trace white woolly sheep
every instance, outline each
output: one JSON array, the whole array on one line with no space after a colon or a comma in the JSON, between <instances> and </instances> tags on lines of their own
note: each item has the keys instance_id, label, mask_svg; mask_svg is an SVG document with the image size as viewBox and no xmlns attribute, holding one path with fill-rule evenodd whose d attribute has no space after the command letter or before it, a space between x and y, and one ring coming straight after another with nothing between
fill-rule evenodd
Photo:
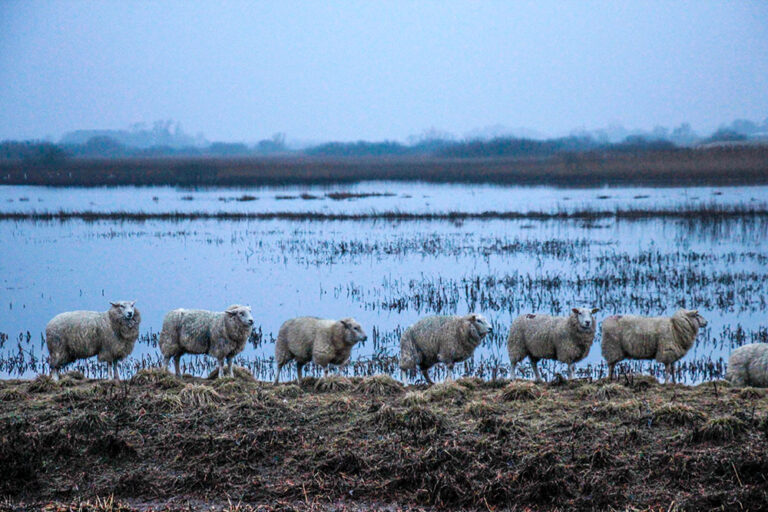
<instances>
[{"instance_id":1,"label":"white woolly sheep","mask_svg":"<svg viewBox=\"0 0 768 512\"><path fill-rule=\"evenodd\" d=\"M96 355L99 361L107 363L108 374L111 365L113 379L118 380L117 362L131 353L139 334L140 314L135 307L135 301L112 302L109 310L103 312L91 311L77 311L61 313L49 321L46 327L46 341L49 353L49 363L53 377L58 380L61 367L74 361Z\"/></svg>"},{"instance_id":2,"label":"white woolly sheep","mask_svg":"<svg viewBox=\"0 0 768 512\"><path fill-rule=\"evenodd\" d=\"M475 350L487 333L491 332L491 326L482 315L472 313L465 316L429 316L408 327L401 337L400 346L400 367L402 371L406 371L419 369L428 384L433 384L427 371L438 362L445 364L448 370L448 379L452 379L454 364L465 360L472 356Z\"/></svg>"},{"instance_id":3,"label":"white woolly sheep","mask_svg":"<svg viewBox=\"0 0 768 512\"><path fill-rule=\"evenodd\" d=\"M602 354L609 367L609 378L613 378L615 364L624 359L653 359L665 365L665 377L674 383L676 379L674 363L683 357L692 346L700 328L707 326L707 321L695 310L680 309L672 317L646 317L630 315L615 315L607 317L601 324L602 340Z\"/></svg>"},{"instance_id":4,"label":"white woolly sheep","mask_svg":"<svg viewBox=\"0 0 768 512\"><path fill-rule=\"evenodd\" d=\"M733 385L741 387L747 386L760 387L768 387L768 343L757 343L742 346L732 352L729 358L726 377Z\"/></svg>"},{"instance_id":5,"label":"white woolly sheep","mask_svg":"<svg viewBox=\"0 0 768 512\"><path fill-rule=\"evenodd\" d=\"M254 322L249 306L232 305L222 312L215 312L204 310L175 309L165 315L158 343L160 349L164 357L164 367L168 366L170 359L174 358L175 374L180 376L180 359L183 354L207 354L217 359L219 366L218 376L222 378L225 374L224 360L228 362L229 376L234 376L233 363L234 357L243 350L251 332Z\"/></svg>"},{"instance_id":6,"label":"white woolly sheep","mask_svg":"<svg viewBox=\"0 0 768 512\"><path fill-rule=\"evenodd\" d=\"M536 381L541 380L537 364L540 359L552 359L568 364L568 378L572 379L574 364L582 360L588 355L595 336L596 324L593 316L600 309L573 308L570 315L566 317L552 316L545 314L527 314L517 317L511 327L508 337L507 346L510 359L512 377L516 375L516 365L526 357L530 360Z\"/></svg>"},{"instance_id":7,"label":"white woolly sheep","mask_svg":"<svg viewBox=\"0 0 768 512\"><path fill-rule=\"evenodd\" d=\"M297 367L297 383L301 383L303 366L311 361L324 369L324 376L327 375L329 363L339 366L344 364L349 360L352 348L356 343L367 340L367 336L359 323L352 318L346 318L341 320L325 319L314 317L299 317L285 321L280 328L275 348L275 357L277 364L277 370L274 384L278 383L281 370L289 362L295 359Z\"/></svg>"}]
</instances>

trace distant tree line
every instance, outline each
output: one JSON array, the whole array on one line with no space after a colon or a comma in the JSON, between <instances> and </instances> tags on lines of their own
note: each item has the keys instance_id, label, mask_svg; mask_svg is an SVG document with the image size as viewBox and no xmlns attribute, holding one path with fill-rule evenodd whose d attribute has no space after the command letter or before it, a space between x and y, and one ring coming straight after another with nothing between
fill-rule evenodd
<instances>
[{"instance_id":1,"label":"distant tree line","mask_svg":"<svg viewBox=\"0 0 768 512\"><path fill-rule=\"evenodd\" d=\"M278 155L304 155L322 157L339 157L426 156L442 158L531 158L552 156L558 154L597 151L628 152L659 151L700 144L736 143L752 139L768 141L768 119L759 124L748 120L739 119L721 127L708 137L698 136L686 122L670 131L660 126L649 132L630 133L620 127L543 140L510 136L454 140L449 134L432 129L419 136L410 138L407 144L395 141L371 142L367 141L345 142L330 142L302 149L291 149L287 146L285 134L278 133L253 145L242 143L206 141L202 135L191 137L170 121L157 121L150 130L142 125L135 125L129 130L81 130L69 133L57 144L45 141L0 141L0 160L21 161L28 164L54 165L68 158L116 158L194 156L209 157L236 157Z\"/></svg>"}]
</instances>

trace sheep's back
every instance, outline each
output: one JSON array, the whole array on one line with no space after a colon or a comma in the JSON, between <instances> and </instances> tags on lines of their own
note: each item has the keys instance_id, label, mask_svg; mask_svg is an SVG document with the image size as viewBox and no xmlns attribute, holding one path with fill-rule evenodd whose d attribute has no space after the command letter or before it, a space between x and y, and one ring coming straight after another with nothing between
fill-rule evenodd
<instances>
[{"instance_id":1,"label":"sheep's back","mask_svg":"<svg viewBox=\"0 0 768 512\"><path fill-rule=\"evenodd\" d=\"M443 345L452 344L456 343L455 338L458 326L461 321L460 317L442 316L430 316L422 319L408 328L408 332L413 343L414 348L420 353L422 366L431 366L437 363L438 359L438 355Z\"/></svg>"},{"instance_id":2,"label":"sheep's back","mask_svg":"<svg viewBox=\"0 0 768 512\"><path fill-rule=\"evenodd\" d=\"M188 310L177 310L174 321L178 334L178 343L185 352L195 354L202 354L208 352L212 343L211 332L215 324L223 313L214 312L205 310Z\"/></svg>"},{"instance_id":3,"label":"sheep's back","mask_svg":"<svg viewBox=\"0 0 768 512\"><path fill-rule=\"evenodd\" d=\"M672 341L672 329L671 320L667 317L647 317L631 315L621 315L614 319L603 321L603 343L607 342L605 338L614 339L626 356L635 359L652 359L656 357L659 350L659 346L666 340Z\"/></svg>"},{"instance_id":4,"label":"sheep's back","mask_svg":"<svg viewBox=\"0 0 768 512\"><path fill-rule=\"evenodd\" d=\"M46 325L46 340L50 353L66 353L69 360L90 357L97 354L105 337L114 338L114 334L108 329L108 320L105 313L93 311L74 311L58 314Z\"/></svg>"},{"instance_id":5,"label":"sheep's back","mask_svg":"<svg viewBox=\"0 0 768 512\"><path fill-rule=\"evenodd\" d=\"M534 315L523 315L519 317L513 323L513 329L524 341L527 352L532 356L538 359L551 358L555 358L556 354L556 344L559 339L566 335L565 331L567 324L567 318L563 317L559 317L543 314L536 314Z\"/></svg>"},{"instance_id":6,"label":"sheep's back","mask_svg":"<svg viewBox=\"0 0 768 512\"><path fill-rule=\"evenodd\" d=\"M312 358L314 344L318 338L329 337L329 333L331 326L336 322L332 320L321 319L316 317L300 317L288 320L282 325L278 336L283 345L297 361L304 363L309 362Z\"/></svg>"}]
</instances>

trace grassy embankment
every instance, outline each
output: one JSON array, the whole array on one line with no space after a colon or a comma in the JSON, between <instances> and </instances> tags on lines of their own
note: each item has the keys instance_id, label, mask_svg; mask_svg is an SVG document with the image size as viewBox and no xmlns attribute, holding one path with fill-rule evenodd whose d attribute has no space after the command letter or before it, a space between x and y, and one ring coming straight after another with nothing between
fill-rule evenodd
<instances>
[{"instance_id":1,"label":"grassy embankment","mask_svg":"<svg viewBox=\"0 0 768 512\"><path fill-rule=\"evenodd\" d=\"M0 510L31 509L48 504L52 510L144 510L187 510L217 505L226 510L279 510L362 510L370 507L505 510L749 510L763 510L768 500L768 399L764 389L734 389L721 381L694 386L662 385L647 377L624 378L617 383L580 381L543 384L467 379L426 389L418 386L405 387L388 377L307 379L301 384L273 385L255 381L241 370L237 378L211 381L192 377L178 379L161 370L142 370L129 381L118 384L86 380L70 374L57 384L44 376L31 381L0 381L0 497Z\"/></svg>"},{"instance_id":2,"label":"grassy embankment","mask_svg":"<svg viewBox=\"0 0 768 512\"><path fill-rule=\"evenodd\" d=\"M768 146L743 146L634 151L598 151L579 153L564 153L548 157L528 158L464 158L396 157L340 158L318 157L242 158L184 157L103 159L71 158L53 162L0 161L0 184L70 186L151 185L204 186L239 186L340 183L379 180L492 183L525 185L584 186L623 185L674 186L768 184Z\"/></svg>"}]
</instances>

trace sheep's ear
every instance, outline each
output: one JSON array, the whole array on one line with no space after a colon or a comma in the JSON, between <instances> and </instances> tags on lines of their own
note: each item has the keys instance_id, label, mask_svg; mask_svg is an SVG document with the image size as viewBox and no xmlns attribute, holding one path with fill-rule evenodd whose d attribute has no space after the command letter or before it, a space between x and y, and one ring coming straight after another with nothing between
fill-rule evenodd
<instances>
[{"instance_id":1,"label":"sheep's ear","mask_svg":"<svg viewBox=\"0 0 768 512\"><path fill-rule=\"evenodd\" d=\"M476 322L477 320L477 316L476 314L472 314L469 316L469 320L472 322Z\"/></svg>"},{"instance_id":2,"label":"sheep's ear","mask_svg":"<svg viewBox=\"0 0 768 512\"><path fill-rule=\"evenodd\" d=\"M578 314L579 312L578 308L572 308L572 312L575 314Z\"/></svg>"},{"instance_id":3,"label":"sheep's ear","mask_svg":"<svg viewBox=\"0 0 768 512\"><path fill-rule=\"evenodd\" d=\"M232 309L228 309L224 312L231 316L235 316L237 314L237 310Z\"/></svg>"},{"instance_id":4,"label":"sheep's ear","mask_svg":"<svg viewBox=\"0 0 768 512\"><path fill-rule=\"evenodd\" d=\"M111 306L114 307L118 307L119 305L118 303L114 302L112 302L110 301Z\"/></svg>"},{"instance_id":5,"label":"sheep's ear","mask_svg":"<svg viewBox=\"0 0 768 512\"><path fill-rule=\"evenodd\" d=\"M698 315L698 310L691 310L687 312L688 317L689 316L694 316Z\"/></svg>"},{"instance_id":6,"label":"sheep's ear","mask_svg":"<svg viewBox=\"0 0 768 512\"><path fill-rule=\"evenodd\" d=\"M130 302L131 307L135 306L136 300L134 300Z\"/></svg>"},{"instance_id":7,"label":"sheep's ear","mask_svg":"<svg viewBox=\"0 0 768 512\"><path fill-rule=\"evenodd\" d=\"M348 328L350 327L350 323L348 319L344 319L340 320L341 324L346 328Z\"/></svg>"},{"instance_id":8,"label":"sheep's ear","mask_svg":"<svg viewBox=\"0 0 768 512\"><path fill-rule=\"evenodd\" d=\"M594 314L600 311L600 309L598 308L594 308L591 310L591 314Z\"/></svg>"}]
</instances>

